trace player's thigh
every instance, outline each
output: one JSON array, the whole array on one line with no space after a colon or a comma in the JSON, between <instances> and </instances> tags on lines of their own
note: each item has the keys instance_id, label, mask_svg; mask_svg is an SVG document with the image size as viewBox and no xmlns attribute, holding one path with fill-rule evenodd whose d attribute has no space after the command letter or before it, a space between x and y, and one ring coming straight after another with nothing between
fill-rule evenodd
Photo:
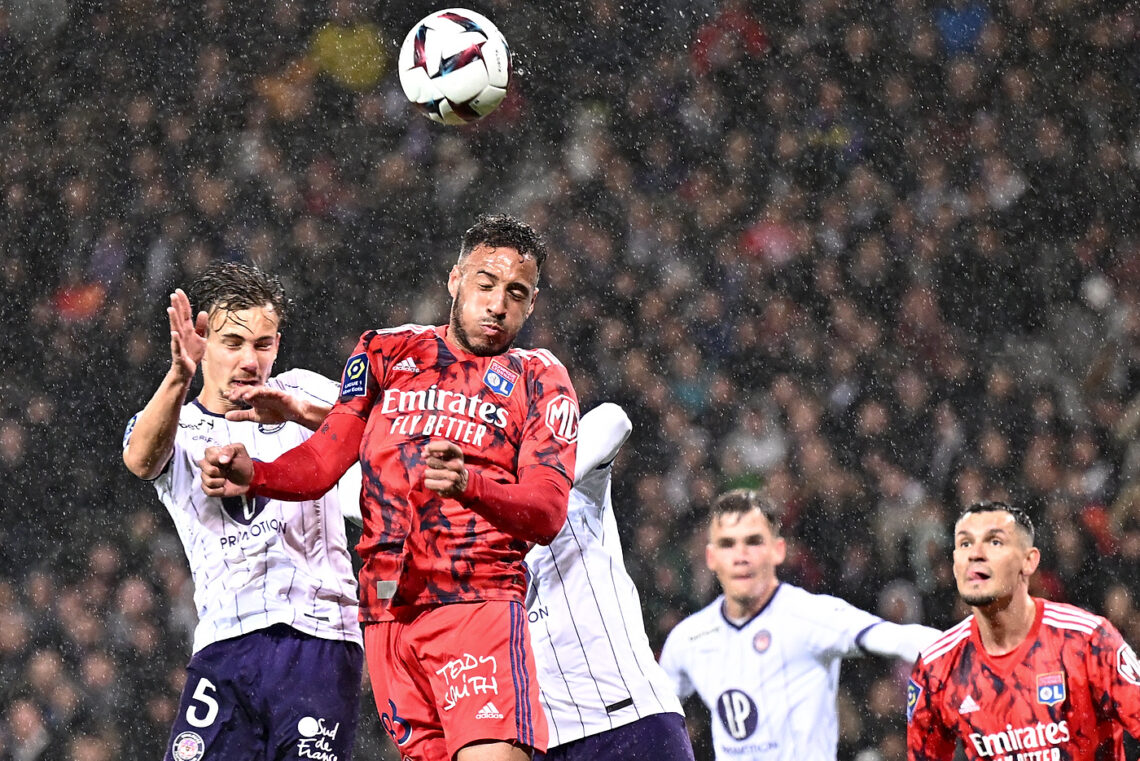
<instances>
[{"instance_id":1,"label":"player's thigh","mask_svg":"<svg viewBox=\"0 0 1140 761\"><path fill-rule=\"evenodd\" d=\"M443 605L421 616L411 625L417 662L430 683L450 756L469 744L496 741L543 750L547 741L546 720L541 708L534 659L526 626L526 609L518 602L503 601Z\"/></svg>"},{"instance_id":2,"label":"player's thigh","mask_svg":"<svg viewBox=\"0 0 1140 761\"><path fill-rule=\"evenodd\" d=\"M358 722L363 650L355 643L326 640L295 633L292 641L285 642L277 652L282 662L290 665L277 676L276 683L267 685L265 710L274 760L291 761L297 759L338 759L348 761L351 757Z\"/></svg>"},{"instance_id":3,"label":"player's thigh","mask_svg":"<svg viewBox=\"0 0 1140 761\"><path fill-rule=\"evenodd\" d=\"M551 749L545 754L536 754L536 761L597 761L602 758L611 761L690 761L694 759L691 743L683 717L675 713L662 713L647 716L625 725L609 730Z\"/></svg>"},{"instance_id":4,"label":"player's thigh","mask_svg":"<svg viewBox=\"0 0 1140 761\"><path fill-rule=\"evenodd\" d=\"M244 678L239 655L229 641L210 645L194 656L187 668L187 678L165 753L165 761L220 761L237 758L266 759L267 737L261 722L255 717L248 699L249 687Z\"/></svg>"},{"instance_id":5,"label":"player's thigh","mask_svg":"<svg viewBox=\"0 0 1140 761\"><path fill-rule=\"evenodd\" d=\"M397 622L368 623L364 628L365 655L373 694L381 724L396 745L402 758L409 758L415 761L446 761L450 759L438 713L435 708L428 681L418 670L408 668L406 660L412 657L406 648L401 646L405 639L405 625Z\"/></svg>"}]
</instances>

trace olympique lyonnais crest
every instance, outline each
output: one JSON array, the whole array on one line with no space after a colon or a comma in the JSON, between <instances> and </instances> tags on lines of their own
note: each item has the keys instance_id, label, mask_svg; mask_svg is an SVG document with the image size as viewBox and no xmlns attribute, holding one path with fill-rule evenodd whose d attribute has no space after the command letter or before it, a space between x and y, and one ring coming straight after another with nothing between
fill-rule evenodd
<instances>
[{"instance_id":1,"label":"olympique lyonnais crest","mask_svg":"<svg viewBox=\"0 0 1140 761\"><path fill-rule=\"evenodd\" d=\"M484 376L483 381L491 390L503 397L509 397L519 378L518 374L507 367L497 359L491 362Z\"/></svg>"},{"instance_id":2,"label":"olympique lyonnais crest","mask_svg":"<svg viewBox=\"0 0 1140 761\"><path fill-rule=\"evenodd\" d=\"M768 630L761 630L753 637L753 647L757 653L765 653L770 646L772 637Z\"/></svg>"},{"instance_id":3,"label":"olympique lyonnais crest","mask_svg":"<svg viewBox=\"0 0 1140 761\"><path fill-rule=\"evenodd\" d=\"M1037 702L1051 706L1063 701L1066 697L1066 685L1063 671L1046 674L1038 674L1036 678L1037 688Z\"/></svg>"}]
</instances>

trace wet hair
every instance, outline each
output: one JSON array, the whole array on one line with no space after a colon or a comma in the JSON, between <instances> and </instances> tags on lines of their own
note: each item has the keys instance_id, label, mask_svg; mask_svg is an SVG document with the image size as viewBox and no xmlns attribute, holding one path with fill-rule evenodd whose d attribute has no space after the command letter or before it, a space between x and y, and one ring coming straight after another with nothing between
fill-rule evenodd
<instances>
[{"instance_id":1,"label":"wet hair","mask_svg":"<svg viewBox=\"0 0 1140 761\"><path fill-rule=\"evenodd\" d=\"M491 247L507 247L516 249L520 255L533 257L540 272L547 256L546 246L541 236L533 227L509 215L481 215L463 235L459 258L460 264L479 244L485 244Z\"/></svg>"},{"instance_id":2,"label":"wet hair","mask_svg":"<svg viewBox=\"0 0 1140 761\"><path fill-rule=\"evenodd\" d=\"M781 517L780 512L770 498L757 490L741 488L729 491L717 497L710 508L710 523L728 515L735 515L738 519L752 510L758 510L763 514L767 521L773 536L780 537L781 525Z\"/></svg>"},{"instance_id":3,"label":"wet hair","mask_svg":"<svg viewBox=\"0 0 1140 761\"><path fill-rule=\"evenodd\" d=\"M1015 522L1028 537L1030 546L1034 546L1035 538L1035 528L1028 514L1022 508L999 501L982 501L966 507L957 518L955 525L969 515L978 513L999 512L1006 512L1012 516Z\"/></svg>"},{"instance_id":4,"label":"wet hair","mask_svg":"<svg viewBox=\"0 0 1140 761\"><path fill-rule=\"evenodd\" d=\"M195 311L203 311L212 316L216 310L236 311L258 307L270 304L277 315L279 328L284 324L287 311L290 305L279 279L266 273L254 266L233 262L213 262L191 285L188 296Z\"/></svg>"}]
</instances>

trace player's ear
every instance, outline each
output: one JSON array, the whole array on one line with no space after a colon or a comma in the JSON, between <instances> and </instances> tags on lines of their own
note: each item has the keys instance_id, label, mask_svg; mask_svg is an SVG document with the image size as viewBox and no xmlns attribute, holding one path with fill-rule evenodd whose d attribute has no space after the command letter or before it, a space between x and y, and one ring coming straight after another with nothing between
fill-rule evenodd
<instances>
[{"instance_id":1,"label":"player's ear","mask_svg":"<svg viewBox=\"0 0 1140 761\"><path fill-rule=\"evenodd\" d=\"M530 303L527 310L526 316L529 317L533 311L539 290L536 286L531 295L530 299Z\"/></svg>"},{"instance_id":2,"label":"player's ear","mask_svg":"<svg viewBox=\"0 0 1140 761\"><path fill-rule=\"evenodd\" d=\"M782 537L778 537L774 540L773 547L773 562L775 566L781 565L784 561L786 557L786 540Z\"/></svg>"},{"instance_id":3,"label":"player's ear","mask_svg":"<svg viewBox=\"0 0 1140 761\"><path fill-rule=\"evenodd\" d=\"M715 573L714 552L714 547L710 539L706 544L706 554L705 552L706 567Z\"/></svg>"},{"instance_id":4,"label":"player's ear","mask_svg":"<svg viewBox=\"0 0 1140 761\"><path fill-rule=\"evenodd\" d=\"M450 295L454 300L457 297L461 275L460 266L457 264L452 267L449 274L447 287Z\"/></svg>"},{"instance_id":5,"label":"player's ear","mask_svg":"<svg viewBox=\"0 0 1140 761\"><path fill-rule=\"evenodd\" d=\"M1040 550L1035 547L1031 547L1028 551L1023 562L1022 573L1027 578L1033 575L1037 569L1040 561Z\"/></svg>"}]
</instances>

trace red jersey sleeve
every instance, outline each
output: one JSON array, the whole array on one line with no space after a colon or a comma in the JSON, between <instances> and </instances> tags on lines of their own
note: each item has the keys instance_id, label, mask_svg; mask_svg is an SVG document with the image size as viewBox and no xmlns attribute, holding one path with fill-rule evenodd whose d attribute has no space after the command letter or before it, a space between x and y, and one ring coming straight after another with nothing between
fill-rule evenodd
<instances>
[{"instance_id":1,"label":"red jersey sleeve","mask_svg":"<svg viewBox=\"0 0 1140 761\"><path fill-rule=\"evenodd\" d=\"M1135 738L1140 739L1140 659L1111 622L1104 620L1091 639L1087 654L1090 686L1099 712L1116 720Z\"/></svg>"},{"instance_id":2,"label":"red jersey sleeve","mask_svg":"<svg viewBox=\"0 0 1140 761\"><path fill-rule=\"evenodd\" d=\"M381 353L375 349L380 340L377 331L368 331L362 335L344 367L338 400L329 414L350 414L366 420L380 390L379 378L383 377L384 368L380 366L384 361Z\"/></svg>"},{"instance_id":3,"label":"red jersey sleeve","mask_svg":"<svg viewBox=\"0 0 1140 761\"><path fill-rule=\"evenodd\" d=\"M950 761L954 756L956 743L953 731L942 719L938 712L935 696L939 688L938 679L924 663L921 657L916 663L907 686L906 702L908 761Z\"/></svg>"},{"instance_id":4,"label":"red jersey sleeve","mask_svg":"<svg viewBox=\"0 0 1140 761\"><path fill-rule=\"evenodd\" d=\"M573 482L579 419L578 400L565 367L547 350L535 350L530 353L533 370L527 376L529 405L517 461L519 477L531 467L549 467L561 472L568 482Z\"/></svg>"}]
</instances>

